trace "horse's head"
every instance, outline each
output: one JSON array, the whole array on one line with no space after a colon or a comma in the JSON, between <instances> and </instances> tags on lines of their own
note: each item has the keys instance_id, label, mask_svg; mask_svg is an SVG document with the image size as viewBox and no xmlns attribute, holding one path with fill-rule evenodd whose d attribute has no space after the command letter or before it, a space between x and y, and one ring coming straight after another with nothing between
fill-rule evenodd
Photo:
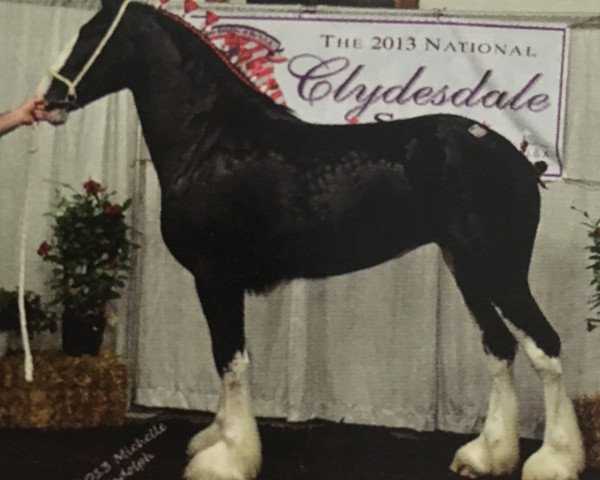
<instances>
[{"instance_id":1,"label":"horse's head","mask_svg":"<svg viewBox=\"0 0 600 480\"><path fill-rule=\"evenodd\" d=\"M133 44L129 35L130 29L127 25L130 21L126 11L129 0L102 0L102 9L87 23L81 28L77 37L65 49L51 70L46 81L41 84L38 92L48 101L46 119L56 125L65 123L69 111L75 110L105 95L122 89L128 86L127 72L133 58Z\"/></svg>"}]
</instances>

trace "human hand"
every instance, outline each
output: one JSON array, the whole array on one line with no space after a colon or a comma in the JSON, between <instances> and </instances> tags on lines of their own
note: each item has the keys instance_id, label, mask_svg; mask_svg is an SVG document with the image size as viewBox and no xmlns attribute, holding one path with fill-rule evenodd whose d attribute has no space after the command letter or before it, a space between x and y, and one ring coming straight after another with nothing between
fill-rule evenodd
<instances>
[{"instance_id":1,"label":"human hand","mask_svg":"<svg viewBox=\"0 0 600 480\"><path fill-rule=\"evenodd\" d=\"M46 101L42 98L36 97L32 97L25 102L20 106L14 112L20 125L30 125L37 121L44 120L46 114L45 109Z\"/></svg>"}]
</instances>

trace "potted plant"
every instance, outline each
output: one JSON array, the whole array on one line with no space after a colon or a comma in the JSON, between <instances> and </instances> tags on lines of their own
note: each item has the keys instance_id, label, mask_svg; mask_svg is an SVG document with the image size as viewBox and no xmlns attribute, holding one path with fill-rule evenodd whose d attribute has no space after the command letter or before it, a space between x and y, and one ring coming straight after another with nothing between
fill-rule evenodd
<instances>
[{"instance_id":1,"label":"potted plant","mask_svg":"<svg viewBox=\"0 0 600 480\"><path fill-rule=\"evenodd\" d=\"M591 279L590 284L593 288L593 292L588 302L590 306L591 315L585 319L587 331L591 332L600 326L600 219L594 219L585 211L572 207L584 216L583 224L586 228L586 233L589 243L585 248L588 252L589 263L587 267L591 272ZM594 394L575 399L575 407L585 444L587 466L598 469L600 468L600 394Z\"/></svg>"},{"instance_id":2,"label":"potted plant","mask_svg":"<svg viewBox=\"0 0 600 480\"><path fill-rule=\"evenodd\" d=\"M52 237L40 245L37 253L46 261L53 265L50 284L55 293L51 304L62 305L62 338L63 350L67 355L78 356L85 354L98 355L101 346L107 318L110 313L109 302L120 297L131 267L132 250L134 246L131 240L131 227L127 224L125 213L131 204L131 198L120 204L113 200L114 192L108 193L106 187L89 178L83 185L83 191L77 191L65 184L73 192L67 197L58 189L50 212Z\"/></svg>"},{"instance_id":3,"label":"potted plant","mask_svg":"<svg viewBox=\"0 0 600 480\"><path fill-rule=\"evenodd\" d=\"M40 333L46 331L53 333L57 331L57 323L55 313L44 306L39 295L31 291L26 291L24 299L28 333L31 338ZM4 356L8 347L8 336L10 332L20 333L20 323L18 303L18 292L15 290L7 290L0 287L0 357Z\"/></svg>"},{"instance_id":4,"label":"potted plant","mask_svg":"<svg viewBox=\"0 0 600 480\"><path fill-rule=\"evenodd\" d=\"M572 209L582 214L585 219L581 224L587 228L586 235L591 242L585 248L588 252L589 265L585 268L591 270L592 276L590 285L594 287L594 292L588 302L593 316L586 318L587 326L587 330L591 332L600 325L600 219L593 220L588 212L580 210L573 206Z\"/></svg>"}]
</instances>

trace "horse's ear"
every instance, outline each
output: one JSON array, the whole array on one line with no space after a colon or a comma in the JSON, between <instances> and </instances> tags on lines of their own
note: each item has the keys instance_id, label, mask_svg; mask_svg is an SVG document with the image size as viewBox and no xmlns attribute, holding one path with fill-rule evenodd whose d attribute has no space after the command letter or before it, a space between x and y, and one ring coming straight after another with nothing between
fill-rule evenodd
<instances>
[{"instance_id":1,"label":"horse's ear","mask_svg":"<svg viewBox=\"0 0 600 480\"><path fill-rule=\"evenodd\" d=\"M118 10L123 2L123 0L101 0L102 5L103 9L105 9L109 11L114 11Z\"/></svg>"}]
</instances>

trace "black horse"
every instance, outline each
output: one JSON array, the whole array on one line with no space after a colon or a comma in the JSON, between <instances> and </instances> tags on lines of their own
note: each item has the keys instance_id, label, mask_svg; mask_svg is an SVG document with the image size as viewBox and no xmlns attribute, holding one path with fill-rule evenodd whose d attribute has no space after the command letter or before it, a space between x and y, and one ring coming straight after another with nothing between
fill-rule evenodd
<instances>
[{"instance_id":1,"label":"black horse","mask_svg":"<svg viewBox=\"0 0 600 480\"><path fill-rule=\"evenodd\" d=\"M434 242L441 248L468 306L482 331L483 342L494 380L488 416L481 435L457 451L451 469L465 476L502 475L514 471L519 461L517 403L512 384L512 366L518 342L505 324L506 319L515 327L516 335L544 382L547 421L543 447L524 464L524 480L574 480L583 468L582 440L561 379L559 337L546 320L529 290L528 273L540 208L537 171L513 145L497 133L469 119L451 115L433 115L384 123L356 125L317 125L305 123L243 81L198 32L165 12L137 3L128 5L111 39L79 83L68 91L66 85L81 72L123 4L118 0L103 0L103 9L81 29L79 36L46 93L49 119L57 124L66 119L66 111L78 108L112 92L129 87L133 94L162 191L162 236L173 256L195 276L198 295L210 328L215 362L222 379L221 399L214 423L191 440L189 452L193 457L184 475L189 479L245 480L257 477L261 456L257 427L250 406L244 332L244 292L266 293L277 284L296 278L321 278L359 270L394 258L420 245Z\"/></svg>"}]
</instances>

